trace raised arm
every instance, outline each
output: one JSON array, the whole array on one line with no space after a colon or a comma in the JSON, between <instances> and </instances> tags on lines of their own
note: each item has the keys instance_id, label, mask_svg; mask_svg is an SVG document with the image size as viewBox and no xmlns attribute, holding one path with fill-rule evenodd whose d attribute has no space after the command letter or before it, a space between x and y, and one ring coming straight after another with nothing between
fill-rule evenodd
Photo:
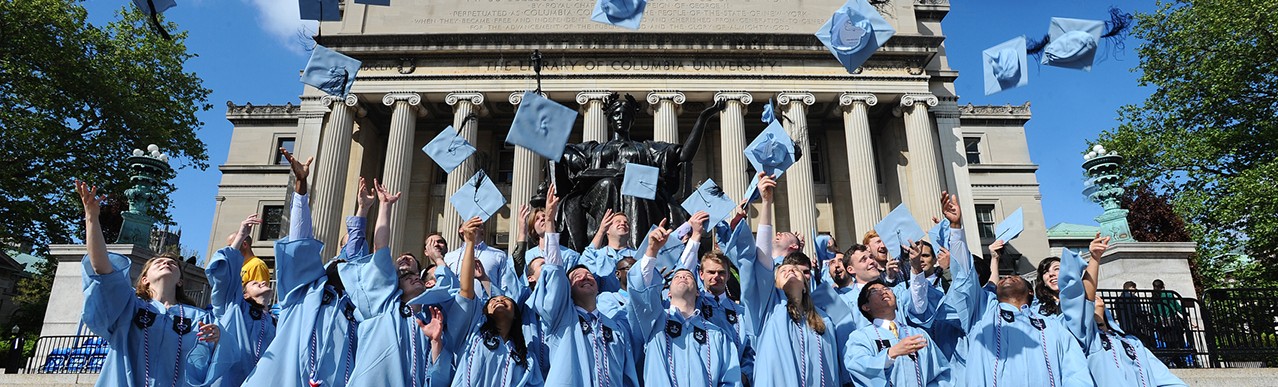
<instances>
[{"instance_id":1,"label":"raised arm","mask_svg":"<svg viewBox=\"0 0 1278 387\"><path fill-rule=\"evenodd\" d=\"M85 227L86 233L85 242L91 266L95 273L100 275L110 273L114 271L108 256L106 245L99 218L100 206L105 197L97 195L97 186L91 186L84 182L77 180L75 184L75 189L83 204L85 215Z\"/></svg>"},{"instance_id":2,"label":"raised arm","mask_svg":"<svg viewBox=\"0 0 1278 387\"><path fill-rule=\"evenodd\" d=\"M698 269L699 259L697 253L700 247L700 241L702 240L704 227L709 218L709 214L704 211L698 211L692 215L686 223L690 228L690 236L687 243L684 246L677 268L690 270L696 273ZM651 243L648 248L651 249Z\"/></svg>"},{"instance_id":3,"label":"raised arm","mask_svg":"<svg viewBox=\"0 0 1278 387\"><path fill-rule=\"evenodd\" d=\"M773 258L772 243L774 235L773 222L773 212L774 194L776 183L775 178L760 171L758 187L762 201L759 218L758 233L755 238L758 249L758 254L760 259L765 259L770 266Z\"/></svg>"},{"instance_id":4,"label":"raised arm","mask_svg":"<svg viewBox=\"0 0 1278 387\"><path fill-rule=\"evenodd\" d=\"M1000 258L1001 252L1004 246L1004 241L1000 240L997 240L989 246L990 252L990 256L989 267L990 273L986 283L992 285L996 285L999 279L1000 269Z\"/></svg>"},{"instance_id":5,"label":"raised arm","mask_svg":"<svg viewBox=\"0 0 1278 387\"><path fill-rule=\"evenodd\" d=\"M308 196L308 186L307 182L313 157L307 159L305 163L300 162L286 149L282 147L278 150L284 155L289 163L295 182L295 191L290 213L289 240L312 239L313 233Z\"/></svg>"},{"instance_id":6,"label":"raised arm","mask_svg":"<svg viewBox=\"0 0 1278 387\"><path fill-rule=\"evenodd\" d=\"M357 202L356 216L347 217L347 242L342 248L343 253L350 259L365 254L367 243L366 229L367 225L367 215L373 204L377 202L376 192L368 185L362 176L359 181L359 187L356 198Z\"/></svg>"},{"instance_id":7,"label":"raised arm","mask_svg":"<svg viewBox=\"0 0 1278 387\"><path fill-rule=\"evenodd\" d=\"M479 229L483 227L483 221L477 217L473 217L465 222L461 229L464 241L462 257L459 270L460 284L460 291L459 295L467 299L474 299L476 295L474 289L475 248L477 247Z\"/></svg>"},{"instance_id":8,"label":"raised arm","mask_svg":"<svg viewBox=\"0 0 1278 387\"><path fill-rule=\"evenodd\" d=\"M1095 301L1099 278L1099 268L1101 259L1107 249L1111 240L1109 236L1102 237L1098 232L1096 236L1089 246L1090 259L1085 270L1082 280L1084 287L1084 295L1087 300L1091 301Z\"/></svg>"},{"instance_id":9,"label":"raised arm","mask_svg":"<svg viewBox=\"0 0 1278 387\"><path fill-rule=\"evenodd\" d=\"M708 121L726 108L726 100L717 100L714 105L702 111L693 127L691 132L682 147L680 157L680 162L689 162L693 160L705 131L705 127Z\"/></svg>"},{"instance_id":10,"label":"raised arm","mask_svg":"<svg viewBox=\"0 0 1278 387\"><path fill-rule=\"evenodd\" d=\"M598 249L602 247L605 241L608 229L611 227L614 214L613 209L608 209L602 219L593 238L589 248L594 249Z\"/></svg>"},{"instance_id":11,"label":"raised arm","mask_svg":"<svg viewBox=\"0 0 1278 387\"><path fill-rule=\"evenodd\" d=\"M640 345L647 342L661 327L659 323L664 312L662 301L662 277L658 272L655 258L659 253L660 249L669 239L671 231L666 229L667 220L663 219L657 228L653 229L647 236L648 242L646 251L642 252L643 257L635 263L638 269L632 269L629 274L631 302L628 307L627 317Z\"/></svg>"},{"instance_id":12,"label":"raised arm","mask_svg":"<svg viewBox=\"0 0 1278 387\"><path fill-rule=\"evenodd\" d=\"M379 181L375 180L375 184L380 204L378 211L378 216L374 232L373 243L374 251L379 250L389 245L391 208L400 197L401 193L390 193L386 189Z\"/></svg>"},{"instance_id":13,"label":"raised arm","mask_svg":"<svg viewBox=\"0 0 1278 387\"><path fill-rule=\"evenodd\" d=\"M992 296L987 292L983 288L974 267L971 253L967 245L961 222L961 212L957 197L943 192L942 197L942 209L951 223L948 249L952 254L951 263L954 267L952 274L954 279L949 291L941 300L955 311L954 317L958 319L956 323L963 332L968 331L973 323L978 319Z\"/></svg>"},{"instance_id":14,"label":"raised arm","mask_svg":"<svg viewBox=\"0 0 1278 387\"><path fill-rule=\"evenodd\" d=\"M551 227L549 231L542 237L545 242L544 261L539 281L533 292L533 308L541 318L541 323L553 333L570 321L572 303L570 291L570 286L566 273L569 268L564 267L564 260L559 251L559 233L555 232L556 228ZM555 194L555 184L550 184L546 204L547 212L558 206L559 199ZM548 221L553 226L554 219L553 213L548 215Z\"/></svg>"},{"instance_id":15,"label":"raised arm","mask_svg":"<svg viewBox=\"0 0 1278 387\"><path fill-rule=\"evenodd\" d=\"M243 285L240 268L243 264L244 258L240 254L237 247L241 245L250 233L253 226L262 223L258 214L251 214L242 222L233 240L232 244L217 251L209 261L205 271L211 290L210 302L213 307L214 315L220 318L225 312L227 307L243 299Z\"/></svg>"}]
</instances>

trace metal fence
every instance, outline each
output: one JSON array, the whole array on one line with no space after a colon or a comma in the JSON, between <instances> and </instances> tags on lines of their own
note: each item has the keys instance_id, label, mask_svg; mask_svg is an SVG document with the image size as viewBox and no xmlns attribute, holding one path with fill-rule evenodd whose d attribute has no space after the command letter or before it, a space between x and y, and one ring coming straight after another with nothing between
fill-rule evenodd
<instances>
[{"instance_id":1,"label":"metal fence","mask_svg":"<svg viewBox=\"0 0 1278 387\"><path fill-rule=\"evenodd\" d=\"M87 335L75 336L48 336L40 337L35 346L34 356L28 359L24 372L28 373L51 374L62 374L97 373L101 371L108 350L106 342L97 336Z\"/></svg>"},{"instance_id":2,"label":"metal fence","mask_svg":"<svg viewBox=\"0 0 1278 387\"><path fill-rule=\"evenodd\" d=\"M1215 337L1213 342L1221 367L1278 367L1278 289L1213 289L1206 291L1204 299L1211 317Z\"/></svg>"},{"instance_id":3,"label":"metal fence","mask_svg":"<svg viewBox=\"0 0 1278 387\"><path fill-rule=\"evenodd\" d=\"M1097 293L1124 331L1140 339L1147 348L1170 368L1198 368L1217 367L1219 359L1214 357L1212 322L1210 315L1201 300L1183 297L1172 291L1099 289Z\"/></svg>"}]
</instances>

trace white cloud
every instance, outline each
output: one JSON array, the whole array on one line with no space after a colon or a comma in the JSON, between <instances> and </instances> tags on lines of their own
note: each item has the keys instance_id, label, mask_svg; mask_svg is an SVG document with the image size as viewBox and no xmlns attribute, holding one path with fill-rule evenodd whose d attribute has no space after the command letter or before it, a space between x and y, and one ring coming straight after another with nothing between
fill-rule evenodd
<instances>
[{"instance_id":1,"label":"white cloud","mask_svg":"<svg viewBox=\"0 0 1278 387\"><path fill-rule=\"evenodd\" d=\"M304 45L305 38L314 32L319 22L308 20L300 20L298 2L289 0L244 0L251 4L258 12L257 19L260 27L284 47L296 53L304 53L307 49Z\"/></svg>"}]
</instances>

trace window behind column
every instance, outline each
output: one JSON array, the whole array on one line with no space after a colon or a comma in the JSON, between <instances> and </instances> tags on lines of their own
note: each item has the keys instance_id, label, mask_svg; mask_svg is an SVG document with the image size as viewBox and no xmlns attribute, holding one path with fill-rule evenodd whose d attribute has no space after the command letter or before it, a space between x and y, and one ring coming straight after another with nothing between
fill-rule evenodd
<instances>
[{"instance_id":1,"label":"window behind column","mask_svg":"<svg viewBox=\"0 0 1278 387\"><path fill-rule=\"evenodd\" d=\"M291 153L295 153L294 147L295 141L295 137L280 137L276 139L276 145L272 150L274 157L274 163L277 165L287 165L289 164L283 153L280 150L281 147Z\"/></svg>"},{"instance_id":2,"label":"window behind column","mask_svg":"<svg viewBox=\"0 0 1278 387\"><path fill-rule=\"evenodd\" d=\"M975 207L977 217L979 234L982 240L991 239L995 237L994 231L995 227L994 214L994 205L990 204L977 204Z\"/></svg>"},{"instance_id":3,"label":"window behind column","mask_svg":"<svg viewBox=\"0 0 1278 387\"><path fill-rule=\"evenodd\" d=\"M503 147L499 150L498 163L494 180L498 183L509 183L513 182L513 167L515 155L515 150L514 145L503 143Z\"/></svg>"},{"instance_id":4,"label":"window behind column","mask_svg":"<svg viewBox=\"0 0 1278 387\"><path fill-rule=\"evenodd\" d=\"M262 208L262 222L259 228L257 240L261 241L276 240L280 238L282 232L283 212L284 205L264 205Z\"/></svg>"},{"instance_id":5,"label":"window behind column","mask_svg":"<svg viewBox=\"0 0 1278 387\"><path fill-rule=\"evenodd\" d=\"M967 164L981 164L981 155L979 147L980 143L980 137L965 137L964 142Z\"/></svg>"},{"instance_id":6,"label":"window behind column","mask_svg":"<svg viewBox=\"0 0 1278 387\"><path fill-rule=\"evenodd\" d=\"M810 133L809 138L810 142L806 148L803 157L808 158L811 164L813 184L829 184L827 167L825 168L825 141L812 141L814 133ZM823 136L824 132L819 134Z\"/></svg>"}]
</instances>

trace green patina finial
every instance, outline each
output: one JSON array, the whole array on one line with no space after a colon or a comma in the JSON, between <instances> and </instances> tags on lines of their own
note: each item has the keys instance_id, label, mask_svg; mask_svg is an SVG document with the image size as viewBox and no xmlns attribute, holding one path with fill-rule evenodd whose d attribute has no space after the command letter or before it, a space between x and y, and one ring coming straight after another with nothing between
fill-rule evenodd
<instances>
[{"instance_id":1,"label":"green patina finial","mask_svg":"<svg viewBox=\"0 0 1278 387\"><path fill-rule=\"evenodd\" d=\"M1103 207L1103 213L1094 219L1100 223L1101 233L1113 237L1111 242L1136 242L1131 236L1130 229L1127 218L1128 210L1121 208L1120 201L1125 191L1117 171L1122 158L1114 150L1106 151L1102 145L1097 144L1084 157L1085 161L1082 165L1086 172L1087 181L1084 193L1089 199Z\"/></svg>"},{"instance_id":2,"label":"green patina finial","mask_svg":"<svg viewBox=\"0 0 1278 387\"><path fill-rule=\"evenodd\" d=\"M148 215L158 196L157 189L161 179L170 169L167 155L160 152L158 145L150 144L145 152L139 149L134 149L128 160L133 173L130 178L133 186L124 192L130 208L122 213L123 221L117 243L149 246L151 241L151 233L155 220Z\"/></svg>"}]
</instances>

